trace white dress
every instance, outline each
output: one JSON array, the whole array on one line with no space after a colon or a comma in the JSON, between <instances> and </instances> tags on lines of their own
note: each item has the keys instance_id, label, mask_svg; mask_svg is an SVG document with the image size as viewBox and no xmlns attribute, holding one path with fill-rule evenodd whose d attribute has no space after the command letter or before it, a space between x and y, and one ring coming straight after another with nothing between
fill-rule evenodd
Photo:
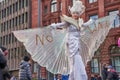
<instances>
[{"instance_id":1,"label":"white dress","mask_svg":"<svg viewBox=\"0 0 120 80\"><path fill-rule=\"evenodd\" d=\"M55 28L59 28L66 27L66 28L68 32L68 36L66 42L67 48L67 52L69 56L69 61L70 65L69 63L70 69L69 80L89 80L87 78L86 69L85 71L85 66L80 55L82 51L81 52L80 37L80 30L78 30L76 26L72 24L66 22L62 22L62 23L53 24L55 25L53 27Z\"/></svg>"}]
</instances>

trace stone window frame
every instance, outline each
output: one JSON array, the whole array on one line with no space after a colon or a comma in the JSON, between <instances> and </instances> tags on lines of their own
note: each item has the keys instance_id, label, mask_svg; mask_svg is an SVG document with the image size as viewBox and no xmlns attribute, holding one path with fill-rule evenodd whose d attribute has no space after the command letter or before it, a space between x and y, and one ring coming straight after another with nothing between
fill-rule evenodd
<instances>
[{"instance_id":1,"label":"stone window frame","mask_svg":"<svg viewBox=\"0 0 120 80\"><path fill-rule=\"evenodd\" d=\"M96 52L95 50L94 56L90 62L91 70L91 72L97 74L95 73L99 74L100 72L100 56L101 48L99 48ZM96 59L96 63L95 61Z\"/></svg>"},{"instance_id":2,"label":"stone window frame","mask_svg":"<svg viewBox=\"0 0 120 80\"><path fill-rule=\"evenodd\" d=\"M51 12L56 12L57 10L57 0L51 0L51 5L50 3L51 7Z\"/></svg>"},{"instance_id":3,"label":"stone window frame","mask_svg":"<svg viewBox=\"0 0 120 80\"><path fill-rule=\"evenodd\" d=\"M109 52L110 54L111 65L114 67L116 71L120 73L120 46L119 48L117 44L113 44L115 45L111 45L109 48ZM111 51L111 49L113 50L115 51Z\"/></svg>"},{"instance_id":4,"label":"stone window frame","mask_svg":"<svg viewBox=\"0 0 120 80\"><path fill-rule=\"evenodd\" d=\"M88 3L92 3L97 2L97 0L88 0Z\"/></svg>"}]
</instances>

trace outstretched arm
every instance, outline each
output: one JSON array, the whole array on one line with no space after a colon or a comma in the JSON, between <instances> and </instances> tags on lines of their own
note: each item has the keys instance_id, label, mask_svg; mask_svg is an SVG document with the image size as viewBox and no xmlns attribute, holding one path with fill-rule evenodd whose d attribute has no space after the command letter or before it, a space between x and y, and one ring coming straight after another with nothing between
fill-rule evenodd
<instances>
[{"instance_id":1,"label":"outstretched arm","mask_svg":"<svg viewBox=\"0 0 120 80\"><path fill-rule=\"evenodd\" d=\"M88 26L96 21L92 19L89 19L88 21L82 24L82 27L84 27Z\"/></svg>"},{"instance_id":2,"label":"outstretched arm","mask_svg":"<svg viewBox=\"0 0 120 80\"><path fill-rule=\"evenodd\" d=\"M88 28L91 32L92 31L89 26L90 25L96 22L94 21L96 20L90 19L88 21L82 24L81 29L82 30L84 30Z\"/></svg>"},{"instance_id":3,"label":"outstretched arm","mask_svg":"<svg viewBox=\"0 0 120 80\"><path fill-rule=\"evenodd\" d=\"M67 27L67 22L62 22L60 23L55 23L57 24L54 23L50 25L51 27L55 29L58 28L63 28Z\"/></svg>"}]
</instances>

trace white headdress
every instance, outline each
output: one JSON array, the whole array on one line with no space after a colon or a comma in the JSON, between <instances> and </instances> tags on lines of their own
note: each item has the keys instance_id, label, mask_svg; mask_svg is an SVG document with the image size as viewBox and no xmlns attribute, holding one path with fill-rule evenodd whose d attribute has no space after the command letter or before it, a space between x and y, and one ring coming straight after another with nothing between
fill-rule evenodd
<instances>
[{"instance_id":1,"label":"white headdress","mask_svg":"<svg viewBox=\"0 0 120 80\"><path fill-rule=\"evenodd\" d=\"M85 10L85 7L82 3L82 1L76 0L73 4L73 5L74 6L70 7L69 8L71 14L74 12L78 12L80 16Z\"/></svg>"}]
</instances>

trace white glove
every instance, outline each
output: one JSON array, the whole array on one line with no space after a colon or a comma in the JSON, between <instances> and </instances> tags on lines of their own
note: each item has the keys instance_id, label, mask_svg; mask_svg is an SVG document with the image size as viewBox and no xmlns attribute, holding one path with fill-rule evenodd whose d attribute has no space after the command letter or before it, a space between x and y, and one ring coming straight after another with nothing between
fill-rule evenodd
<instances>
[{"instance_id":1,"label":"white glove","mask_svg":"<svg viewBox=\"0 0 120 80\"><path fill-rule=\"evenodd\" d=\"M56 25L57 24L53 23L49 26L52 27L54 29L56 29Z\"/></svg>"}]
</instances>

